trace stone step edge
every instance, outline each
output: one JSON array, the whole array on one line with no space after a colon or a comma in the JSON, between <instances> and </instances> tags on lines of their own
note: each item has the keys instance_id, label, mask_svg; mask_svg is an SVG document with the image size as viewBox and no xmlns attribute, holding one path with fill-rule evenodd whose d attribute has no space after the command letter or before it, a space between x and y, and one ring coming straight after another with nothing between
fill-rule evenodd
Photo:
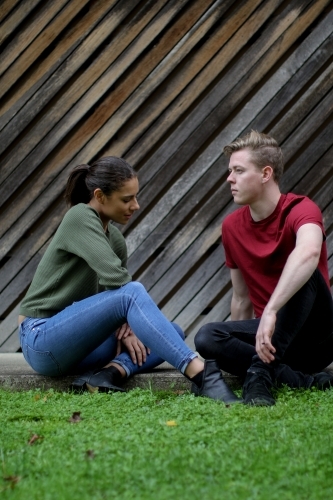
<instances>
[{"instance_id":1,"label":"stone step edge","mask_svg":"<svg viewBox=\"0 0 333 500\"><path fill-rule=\"evenodd\" d=\"M145 389L149 389L153 391L162 390L169 390L177 392L190 390L191 385L190 381L183 376L178 371L171 369L160 370L162 369L143 374L139 374L127 380L123 386L125 390L129 390L137 388ZM45 391L52 389L57 392L67 392L75 376L54 377L48 377L36 374L0 374L0 387L4 389L19 391L24 391L38 389ZM238 378L224 373L224 377L229 386L235 389L241 389L241 384Z\"/></svg>"},{"instance_id":2,"label":"stone step edge","mask_svg":"<svg viewBox=\"0 0 333 500\"><path fill-rule=\"evenodd\" d=\"M0 387L6 389L18 391L24 391L33 389L62 391L68 391L71 384L75 377L75 375L59 377L49 377L40 375L33 371L32 369L24 359L22 353L0 353ZM190 381L168 363L164 361L161 365L150 372L135 375L124 383L124 389L127 390L138 388L156 390L164 390L183 391L190 390L191 385ZM241 384L239 379L229 374L223 373L226 381L233 389L240 388Z\"/></svg>"}]
</instances>

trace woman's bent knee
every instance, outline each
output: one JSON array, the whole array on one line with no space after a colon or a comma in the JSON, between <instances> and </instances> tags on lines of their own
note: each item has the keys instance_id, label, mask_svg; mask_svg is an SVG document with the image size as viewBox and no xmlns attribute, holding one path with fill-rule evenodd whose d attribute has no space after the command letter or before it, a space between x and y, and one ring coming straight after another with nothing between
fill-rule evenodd
<instances>
[{"instance_id":1,"label":"woman's bent knee","mask_svg":"<svg viewBox=\"0 0 333 500\"><path fill-rule=\"evenodd\" d=\"M129 291L132 293L140 294L144 293L148 293L147 292L145 288L140 282L132 281L122 287L122 290L125 291Z\"/></svg>"}]
</instances>

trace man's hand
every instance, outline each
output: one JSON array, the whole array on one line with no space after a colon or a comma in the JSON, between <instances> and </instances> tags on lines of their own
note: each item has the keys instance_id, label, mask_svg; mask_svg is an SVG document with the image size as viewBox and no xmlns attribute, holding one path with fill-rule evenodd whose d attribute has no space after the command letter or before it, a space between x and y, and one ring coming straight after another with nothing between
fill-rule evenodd
<instances>
[{"instance_id":1,"label":"man's hand","mask_svg":"<svg viewBox=\"0 0 333 500\"><path fill-rule=\"evenodd\" d=\"M257 332L256 337L256 351L261 360L266 363L270 363L275 359L274 355L273 355L276 351L271 342L272 336L274 332L276 321L276 314L272 311L267 311L265 309L261 318Z\"/></svg>"},{"instance_id":2,"label":"man's hand","mask_svg":"<svg viewBox=\"0 0 333 500\"><path fill-rule=\"evenodd\" d=\"M118 340L116 357L121 351L121 345L123 344L126 348L134 364L138 364L140 367L146 360L147 354L150 354L150 349L145 347L143 343L139 340L131 329L129 325L126 323L119 328L116 333L116 336Z\"/></svg>"}]
</instances>

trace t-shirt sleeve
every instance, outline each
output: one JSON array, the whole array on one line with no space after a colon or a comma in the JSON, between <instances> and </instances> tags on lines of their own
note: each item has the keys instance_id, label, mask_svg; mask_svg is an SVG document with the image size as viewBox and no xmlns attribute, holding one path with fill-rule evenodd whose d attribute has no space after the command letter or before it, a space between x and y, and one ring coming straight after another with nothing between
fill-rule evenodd
<instances>
[{"instance_id":1,"label":"t-shirt sleeve","mask_svg":"<svg viewBox=\"0 0 333 500\"><path fill-rule=\"evenodd\" d=\"M324 229L321 210L313 201L308 198L304 198L301 202L294 206L290 212L288 219L289 219L289 223L292 227L295 235L301 226L305 224L312 223L317 225L321 228L323 235L324 241L326 238L325 231Z\"/></svg>"},{"instance_id":2,"label":"t-shirt sleeve","mask_svg":"<svg viewBox=\"0 0 333 500\"><path fill-rule=\"evenodd\" d=\"M230 238L230 234L229 221L227 217L223 222L222 225L222 242L225 253L225 262L227 267L230 268L234 269L238 268L238 267L232 258L231 247L230 243L229 242Z\"/></svg>"},{"instance_id":3,"label":"t-shirt sleeve","mask_svg":"<svg viewBox=\"0 0 333 500\"><path fill-rule=\"evenodd\" d=\"M126 262L126 253L124 250L124 243L119 240L123 238L121 233L113 232L112 235L115 239L114 245L110 244L107 236L104 231L100 220L97 214L93 210L74 207L67 212L59 229L59 245L66 251L72 253L85 260L91 269L94 270L98 277L100 285L108 289L117 288L131 281L131 277L124 265ZM113 248L122 247L121 255L119 257Z\"/></svg>"}]
</instances>

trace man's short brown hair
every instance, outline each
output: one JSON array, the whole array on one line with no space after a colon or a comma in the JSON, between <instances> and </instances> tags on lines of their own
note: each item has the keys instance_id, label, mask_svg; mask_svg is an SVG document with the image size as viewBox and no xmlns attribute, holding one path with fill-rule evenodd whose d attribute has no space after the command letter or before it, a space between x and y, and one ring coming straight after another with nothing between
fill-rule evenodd
<instances>
[{"instance_id":1,"label":"man's short brown hair","mask_svg":"<svg viewBox=\"0 0 333 500\"><path fill-rule=\"evenodd\" d=\"M253 162L258 168L262 168L266 166L272 167L274 180L278 183L283 173L284 165L284 160L282 151L275 139L268 135L251 129L251 132L244 136L237 139L224 147L223 152L229 158L234 152L246 149L250 150L251 154L251 158Z\"/></svg>"}]
</instances>

